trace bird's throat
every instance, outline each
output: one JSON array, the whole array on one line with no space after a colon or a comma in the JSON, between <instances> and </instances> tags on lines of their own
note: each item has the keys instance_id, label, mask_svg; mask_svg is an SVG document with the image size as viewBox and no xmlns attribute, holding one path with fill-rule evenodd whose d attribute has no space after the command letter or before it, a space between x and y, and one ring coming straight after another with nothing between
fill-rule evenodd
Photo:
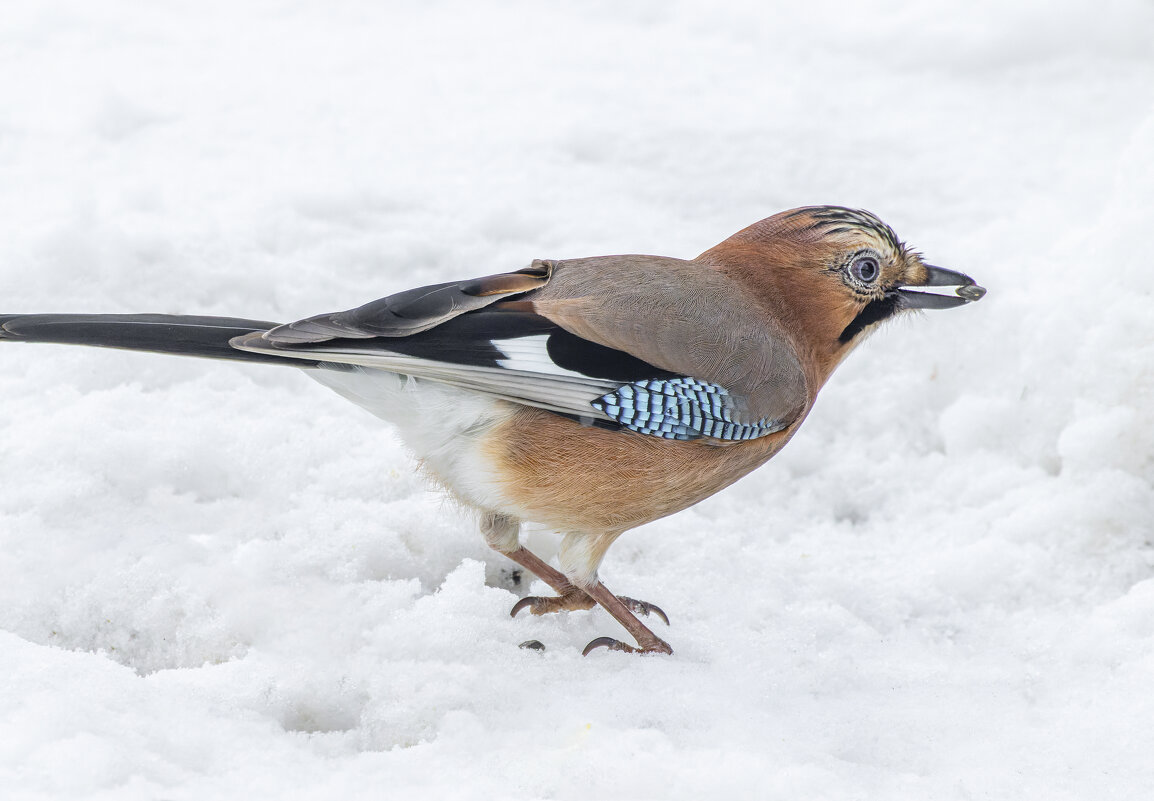
<instances>
[{"instance_id":1,"label":"bird's throat","mask_svg":"<svg viewBox=\"0 0 1154 801\"><path fill-rule=\"evenodd\" d=\"M867 304L841 333L839 341L844 344L851 342L870 327L887 319L900 310L900 297L895 293L890 293L882 298L874 300Z\"/></svg>"}]
</instances>

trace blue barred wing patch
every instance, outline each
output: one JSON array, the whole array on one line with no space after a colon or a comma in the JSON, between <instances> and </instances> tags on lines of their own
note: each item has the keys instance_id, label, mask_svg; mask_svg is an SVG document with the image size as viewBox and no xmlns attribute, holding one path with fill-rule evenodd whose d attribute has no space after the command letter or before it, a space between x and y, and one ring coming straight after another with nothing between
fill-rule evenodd
<instances>
[{"instance_id":1,"label":"blue barred wing patch","mask_svg":"<svg viewBox=\"0 0 1154 801\"><path fill-rule=\"evenodd\" d=\"M785 425L780 421L765 418L751 423L738 422L732 398L722 386L686 377L669 379L649 379L625 384L591 402L591 406L629 430L673 440L688 440L706 437L730 441L751 440L783 429Z\"/></svg>"}]
</instances>

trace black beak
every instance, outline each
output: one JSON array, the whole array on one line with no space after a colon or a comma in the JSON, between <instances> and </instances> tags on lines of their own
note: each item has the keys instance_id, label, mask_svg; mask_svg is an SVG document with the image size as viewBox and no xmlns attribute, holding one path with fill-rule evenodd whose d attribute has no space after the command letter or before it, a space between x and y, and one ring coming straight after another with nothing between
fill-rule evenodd
<instances>
[{"instance_id":1,"label":"black beak","mask_svg":"<svg viewBox=\"0 0 1154 801\"><path fill-rule=\"evenodd\" d=\"M949 309L979 300L986 294L986 289L976 284L974 280L965 274L930 265L925 265L926 281L915 286L956 286L955 295L948 295L914 291L903 289L898 290L901 307L907 309Z\"/></svg>"}]
</instances>

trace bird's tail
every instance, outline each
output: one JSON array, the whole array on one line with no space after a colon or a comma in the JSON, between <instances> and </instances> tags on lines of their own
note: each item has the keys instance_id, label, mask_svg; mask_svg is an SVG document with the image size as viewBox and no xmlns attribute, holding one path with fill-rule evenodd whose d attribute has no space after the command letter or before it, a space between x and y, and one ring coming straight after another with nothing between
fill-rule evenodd
<instances>
[{"instance_id":1,"label":"bird's tail","mask_svg":"<svg viewBox=\"0 0 1154 801\"><path fill-rule=\"evenodd\" d=\"M228 317L147 314L0 314L0 341L74 344L253 362L277 363L300 367L316 366L315 362L284 358L272 354L241 351L230 347L229 340L235 337L276 327L277 323Z\"/></svg>"}]
</instances>

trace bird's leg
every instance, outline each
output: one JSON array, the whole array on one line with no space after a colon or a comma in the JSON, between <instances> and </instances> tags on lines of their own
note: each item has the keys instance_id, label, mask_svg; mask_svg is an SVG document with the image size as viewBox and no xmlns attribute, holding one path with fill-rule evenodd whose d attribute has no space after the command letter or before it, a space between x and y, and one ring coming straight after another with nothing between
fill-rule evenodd
<instances>
[{"instance_id":1,"label":"bird's leg","mask_svg":"<svg viewBox=\"0 0 1154 801\"><path fill-rule=\"evenodd\" d=\"M557 593L557 597L528 596L519 600L509 612L514 617L527 607L534 616L563 611L589 610L599 603L588 589L583 589L572 582L561 572L553 568L519 543L520 522L512 517L488 511L482 517L481 530L487 544L545 582ZM644 651L653 650L669 652L669 646L665 644L637 620L636 614L648 615L655 614L669 626L668 616L661 608L648 602L613 595L597 582L614 606L654 642L665 648L646 649L644 635L635 632L625 620L604 603L601 604L633 634ZM620 646L616 650L637 650L616 641L610 641ZM601 555L611 540L598 550ZM599 645L604 641L610 638L601 638L595 642Z\"/></svg>"},{"instance_id":2,"label":"bird's leg","mask_svg":"<svg viewBox=\"0 0 1154 801\"><path fill-rule=\"evenodd\" d=\"M634 615L629 603L610 592L600 581L596 580L593 584L585 588L585 592L604 608L633 636L640 647L636 648L620 641L609 637L600 637L590 642L583 651L583 655L587 655L596 648L604 646L610 649L634 653L657 653L672 654L672 649L668 644L659 638Z\"/></svg>"},{"instance_id":3,"label":"bird's leg","mask_svg":"<svg viewBox=\"0 0 1154 801\"><path fill-rule=\"evenodd\" d=\"M511 611L511 616L515 616L528 606L533 614L545 614L551 612L570 610L583 610L591 608L597 604L586 592L573 584L559 571L553 568L519 543L518 536L520 523L514 518L496 513L484 513L481 523L482 533L487 544L542 580L558 593L558 597L526 597L518 601Z\"/></svg>"}]
</instances>

